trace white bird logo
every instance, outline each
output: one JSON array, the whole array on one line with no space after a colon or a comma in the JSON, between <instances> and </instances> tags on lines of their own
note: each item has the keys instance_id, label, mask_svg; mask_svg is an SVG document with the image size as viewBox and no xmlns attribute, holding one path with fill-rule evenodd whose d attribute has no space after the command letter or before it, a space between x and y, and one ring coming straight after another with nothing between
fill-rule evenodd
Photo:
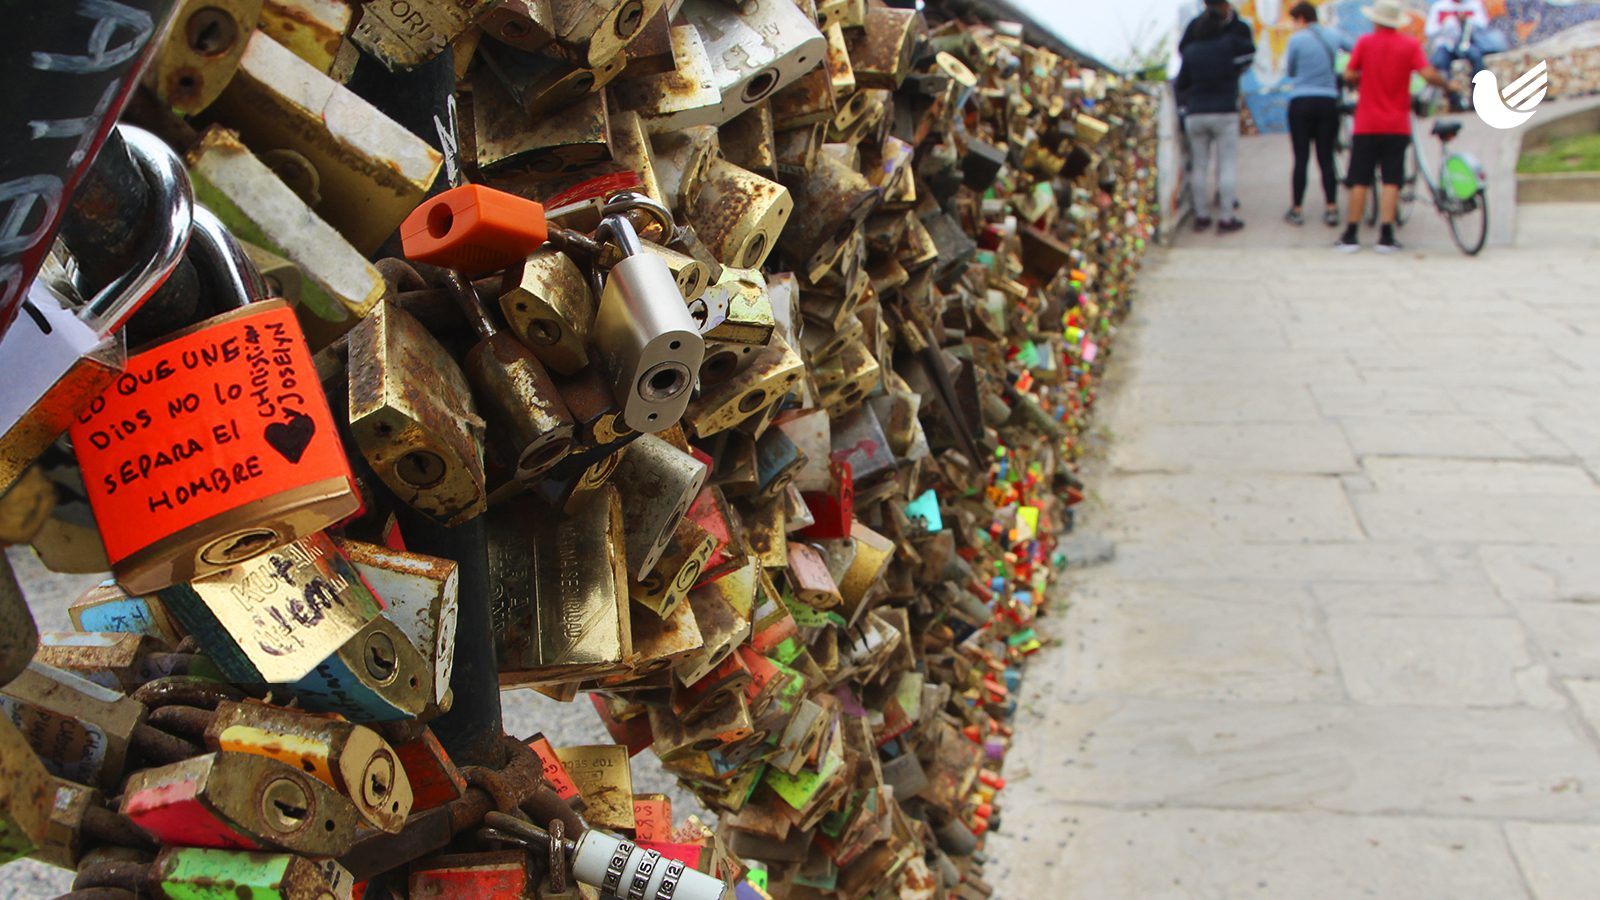
<instances>
[{"instance_id":1,"label":"white bird logo","mask_svg":"<svg viewBox=\"0 0 1600 900\"><path fill-rule=\"evenodd\" d=\"M1548 91L1547 61L1541 60L1538 64L1515 80L1502 91L1494 74L1486 69L1474 75L1473 105L1480 119L1493 128L1504 130L1515 128L1531 118Z\"/></svg>"}]
</instances>

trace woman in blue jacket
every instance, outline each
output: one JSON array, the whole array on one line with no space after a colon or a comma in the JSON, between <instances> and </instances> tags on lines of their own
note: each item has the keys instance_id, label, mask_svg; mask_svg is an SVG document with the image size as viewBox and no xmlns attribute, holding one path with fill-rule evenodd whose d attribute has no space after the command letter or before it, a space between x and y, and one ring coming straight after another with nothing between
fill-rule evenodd
<instances>
[{"instance_id":1,"label":"woman in blue jacket","mask_svg":"<svg viewBox=\"0 0 1600 900\"><path fill-rule=\"evenodd\" d=\"M1336 227L1340 220L1337 202L1337 176L1334 154L1340 121L1337 55L1340 50L1349 50L1353 44L1343 33L1317 24L1317 8L1308 2L1300 2L1291 8L1290 15L1297 29L1288 42L1286 54L1286 72L1289 84L1288 120L1294 156L1292 183L1292 205L1284 219L1293 225L1304 225L1302 205L1307 186L1310 149L1315 146L1325 200L1324 223Z\"/></svg>"}]
</instances>

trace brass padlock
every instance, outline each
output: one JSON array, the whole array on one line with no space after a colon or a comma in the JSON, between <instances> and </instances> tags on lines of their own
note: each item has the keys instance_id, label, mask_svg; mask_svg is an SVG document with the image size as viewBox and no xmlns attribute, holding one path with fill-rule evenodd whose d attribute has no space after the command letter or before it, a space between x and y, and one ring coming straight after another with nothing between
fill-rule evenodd
<instances>
[{"instance_id":1,"label":"brass padlock","mask_svg":"<svg viewBox=\"0 0 1600 900\"><path fill-rule=\"evenodd\" d=\"M662 5L663 0L563 0L552 4L554 43L548 50L577 65L596 66L621 54L629 42L641 34L646 23L654 17Z\"/></svg>"},{"instance_id":2,"label":"brass padlock","mask_svg":"<svg viewBox=\"0 0 1600 900\"><path fill-rule=\"evenodd\" d=\"M495 79L479 77L474 83L472 105L477 165L487 175L522 174L535 179L546 179L579 171L587 166L609 159L609 122L606 91L585 94L558 115L549 115L536 124L530 124L522 106Z\"/></svg>"},{"instance_id":3,"label":"brass padlock","mask_svg":"<svg viewBox=\"0 0 1600 900\"><path fill-rule=\"evenodd\" d=\"M143 82L164 104L185 115L193 115L207 108L229 84L262 11L262 0L187 0L177 12L172 30L142 77Z\"/></svg>"},{"instance_id":4,"label":"brass padlock","mask_svg":"<svg viewBox=\"0 0 1600 900\"><path fill-rule=\"evenodd\" d=\"M0 706L5 718L19 727L51 775L115 791L121 780L135 735L143 726L145 709L139 702L70 673L34 661L2 690Z\"/></svg>"},{"instance_id":5,"label":"brass padlock","mask_svg":"<svg viewBox=\"0 0 1600 900\"><path fill-rule=\"evenodd\" d=\"M309 674L381 612L381 604L330 537L320 532L216 574L163 590L159 596L164 605L234 682L245 684L290 684Z\"/></svg>"},{"instance_id":6,"label":"brass padlock","mask_svg":"<svg viewBox=\"0 0 1600 900\"><path fill-rule=\"evenodd\" d=\"M571 376L589 364L588 339L594 323L596 303L586 277L569 256L548 244L528 257L519 269L508 270L501 289L500 308L512 333L527 346L549 371Z\"/></svg>"},{"instance_id":7,"label":"brass padlock","mask_svg":"<svg viewBox=\"0 0 1600 900\"><path fill-rule=\"evenodd\" d=\"M489 562L493 592L490 599L498 645L496 656L503 688L613 674L625 669L632 653L628 610L621 500L616 489L608 485L576 497L569 516L531 509L490 513Z\"/></svg>"},{"instance_id":8,"label":"brass padlock","mask_svg":"<svg viewBox=\"0 0 1600 900\"><path fill-rule=\"evenodd\" d=\"M654 435L644 435L629 445L609 481L630 500L623 508L626 537L627 572L634 579L645 580L672 541L678 526L706 481L709 472L702 462Z\"/></svg>"},{"instance_id":9,"label":"brass padlock","mask_svg":"<svg viewBox=\"0 0 1600 900\"><path fill-rule=\"evenodd\" d=\"M444 525L457 525L482 513L487 508L481 427L465 376L446 350L415 318L391 302L385 300L348 334L348 413L351 433L366 462L399 500Z\"/></svg>"},{"instance_id":10,"label":"brass padlock","mask_svg":"<svg viewBox=\"0 0 1600 900\"><path fill-rule=\"evenodd\" d=\"M296 854L265 853L198 847L168 847L159 854L151 869L150 878L167 897L185 897L197 900L221 900L225 898L272 897L278 900L348 900L354 883L348 872L331 860L316 861Z\"/></svg>"},{"instance_id":11,"label":"brass padlock","mask_svg":"<svg viewBox=\"0 0 1600 900\"><path fill-rule=\"evenodd\" d=\"M693 206L712 162L719 152L718 131L712 126L698 126L657 134L651 143L654 149L659 183L663 192L662 201L669 209L683 211Z\"/></svg>"},{"instance_id":12,"label":"brass padlock","mask_svg":"<svg viewBox=\"0 0 1600 900\"><path fill-rule=\"evenodd\" d=\"M776 403L798 384L805 371L804 360L779 336L774 334L770 345L758 355L748 368L731 379L707 390L691 404L685 415L686 427L700 437L707 437L736 426Z\"/></svg>"},{"instance_id":13,"label":"brass padlock","mask_svg":"<svg viewBox=\"0 0 1600 900\"><path fill-rule=\"evenodd\" d=\"M48 845L50 821L56 795L56 783L10 715L0 716L0 862L7 862L34 853Z\"/></svg>"},{"instance_id":14,"label":"brass padlock","mask_svg":"<svg viewBox=\"0 0 1600 900\"><path fill-rule=\"evenodd\" d=\"M865 88L898 89L910 71L913 57L927 32L925 20L918 10L867 5L863 33L849 41L849 53L858 84Z\"/></svg>"},{"instance_id":15,"label":"brass padlock","mask_svg":"<svg viewBox=\"0 0 1600 900\"><path fill-rule=\"evenodd\" d=\"M399 832L412 806L412 791L403 766L393 748L372 729L332 718L256 703L222 702L204 732L208 750L253 754L278 760L303 771L338 791L351 802L368 825L392 833Z\"/></svg>"},{"instance_id":16,"label":"brass padlock","mask_svg":"<svg viewBox=\"0 0 1600 900\"><path fill-rule=\"evenodd\" d=\"M620 107L638 114L646 132L664 139L684 129L699 127L714 128L721 120L721 95L717 88L713 65L699 30L693 25L684 24L671 26L669 37L673 66L671 70L618 83L614 89Z\"/></svg>"},{"instance_id":17,"label":"brass padlock","mask_svg":"<svg viewBox=\"0 0 1600 900\"><path fill-rule=\"evenodd\" d=\"M498 330L472 285L457 273L449 273L447 287L480 339L465 357L464 368L491 429L491 438L500 441L510 454L507 464L517 482L530 482L556 464L571 448L574 432L573 417L539 359L512 335Z\"/></svg>"},{"instance_id":18,"label":"brass padlock","mask_svg":"<svg viewBox=\"0 0 1600 900\"><path fill-rule=\"evenodd\" d=\"M134 773L123 788L120 811L157 840L167 844L230 849L282 849L325 857L341 855L352 846L361 818L352 804L329 786L294 767L267 757L244 753L220 752Z\"/></svg>"},{"instance_id":19,"label":"brass padlock","mask_svg":"<svg viewBox=\"0 0 1600 900\"><path fill-rule=\"evenodd\" d=\"M382 614L397 626L426 663L423 681L431 687L422 718L432 718L450 707L450 683L454 667L458 613L459 572L457 563L448 559L403 551L347 539L337 540L338 545L364 580L387 605Z\"/></svg>"},{"instance_id":20,"label":"brass padlock","mask_svg":"<svg viewBox=\"0 0 1600 900\"><path fill-rule=\"evenodd\" d=\"M647 574L631 583L629 587L630 598L653 612L660 619L669 619L686 594L698 581L715 547L715 541L706 531L688 520L680 519L665 549Z\"/></svg>"},{"instance_id":21,"label":"brass padlock","mask_svg":"<svg viewBox=\"0 0 1600 900\"><path fill-rule=\"evenodd\" d=\"M351 327L382 298L385 288L382 276L346 238L318 216L241 142L237 134L219 126L208 129L188 156L196 197L216 212L231 231L247 235L252 242L296 264L308 276L299 309L328 323L330 328Z\"/></svg>"},{"instance_id":22,"label":"brass padlock","mask_svg":"<svg viewBox=\"0 0 1600 900\"><path fill-rule=\"evenodd\" d=\"M323 73L334 74L336 62L346 46L345 36L350 30L355 11L346 5L322 2L318 0L266 0L261 9L258 26L261 31L280 43Z\"/></svg>"},{"instance_id":23,"label":"brass padlock","mask_svg":"<svg viewBox=\"0 0 1600 900\"><path fill-rule=\"evenodd\" d=\"M351 38L353 43L376 58L391 70L408 70L428 61L441 53L487 12L496 0L451 0L447 2L420 0L420 2L384 2L369 9L364 8Z\"/></svg>"},{"instance_id":24,"label":"brass padlock","mask_svg":"<svg viewBox=\"0 0 1600 900\"><path fill-rule=\"evenodd\" d=\"M635 822L632 804L633 791L627 748L616 745L586 745L555 748L558 757L583 796L586 804L585 817L594 826L616 829L633 829Z\"/></svg>"},{"instance_id":25,"label":"brass padlock","mask_svg":"<svg viewBox=\"0 0 1600 900\"><path fill-rule=\"evenodd\" d=\"M235 75L207 113L218 122L235 130L255 155L280 175L321 218L340 232L360 253L373 254L426 195L444 163L440 153L346 87L333 80L265 34L251 34Z\"/></svg>"},{"instance_id":26,"label":"brass padlock","mask_svg":"<svg viewBox=\"0 0 1600 900\"><path fill-rule=\"evenodd\" d=\"M780 247L788 257L795 259L807 280L815 283L838 260L851 236L877 207L882 195L863 175L833 155L826 154L819 157L816 165L809 173L789 181L797 213L791 227L784 228L780 237Z\"/></svg>"},{"instance_id":27,"label":"brass padlock","mask_svg":"<svg viewBox=\"0 0 1600 900\"><path fill-rule=\"evenodd\" d=\"M479 20L478 25L484 33L512 47L529 52L539 51L554 40L554 28L550 0L496 0Z\"/></svg>"},{"instance_id":28,"label":"brass padlock","mask_svg":"<svg viewBox=\"0 0 1600 900\"><path fill-rule=\"evenodd\" d=\"M686 209L688 221L723 265L754 269L760 267L777 244L778 238L793 211L793 201L786 187L720 159L713 159L694 203Z\"/></svg>"},{"instance_id":29,"label":"brass padlock","mask_svg":"<svg viewBox=\"0 0 1600 900\"><path fill-rule=\"evenodd\" d=\"M483 47L479 54L485 63L468 74L466 81L476 99L480 91L503 91L528 119L555 114L601 90L622 74L624 59L619 56L596 68L576 67L539 53L522 52L500 47ZM483 86L486 79L498 81L495 86Z\"/></svg>"}]
</instances>

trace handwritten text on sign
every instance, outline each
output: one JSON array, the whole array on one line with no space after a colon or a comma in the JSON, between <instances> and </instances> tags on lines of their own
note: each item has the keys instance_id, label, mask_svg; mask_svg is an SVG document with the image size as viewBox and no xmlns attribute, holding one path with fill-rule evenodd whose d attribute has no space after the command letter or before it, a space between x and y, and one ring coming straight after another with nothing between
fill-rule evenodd
<instances>
[{"instance_id":1,"label":"handwritten text on sign","mask_svg":"<svg viewBox=\"0 0 1600 900\"><path fill-rule=\"evenodd\" d=\"M205 326L130 357L126 371L77 420L70 432L109 557L114 563L160 539L223 512L272 495L326 479L351 478L335 426L294 313L283 301L266 301L210 320Z\"/></svg>"}]
</instances>

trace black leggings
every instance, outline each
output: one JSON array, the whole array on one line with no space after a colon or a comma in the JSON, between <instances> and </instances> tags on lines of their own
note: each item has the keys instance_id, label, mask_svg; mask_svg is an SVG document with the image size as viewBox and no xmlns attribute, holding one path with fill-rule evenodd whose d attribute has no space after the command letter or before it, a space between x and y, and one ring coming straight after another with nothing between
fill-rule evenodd
<instances>
[{"instance_id":1,"label":"black leggings","mask_svg":"<svg viewBox=\"0 0 1600 900\"><path fill-rule=\"evenodd\" d=\"M1301 207L1307 185L1310 146L1315 141L1318 162L1326 203L1331 206L1337 203L1337 178L1334 155L1340 120L1340 114L1336 99L1328 97L1299 97L1291 100L1288 109L1288 120L1294 156L1292 183L1293 206Z\"/></svg>"}]
</instances>

